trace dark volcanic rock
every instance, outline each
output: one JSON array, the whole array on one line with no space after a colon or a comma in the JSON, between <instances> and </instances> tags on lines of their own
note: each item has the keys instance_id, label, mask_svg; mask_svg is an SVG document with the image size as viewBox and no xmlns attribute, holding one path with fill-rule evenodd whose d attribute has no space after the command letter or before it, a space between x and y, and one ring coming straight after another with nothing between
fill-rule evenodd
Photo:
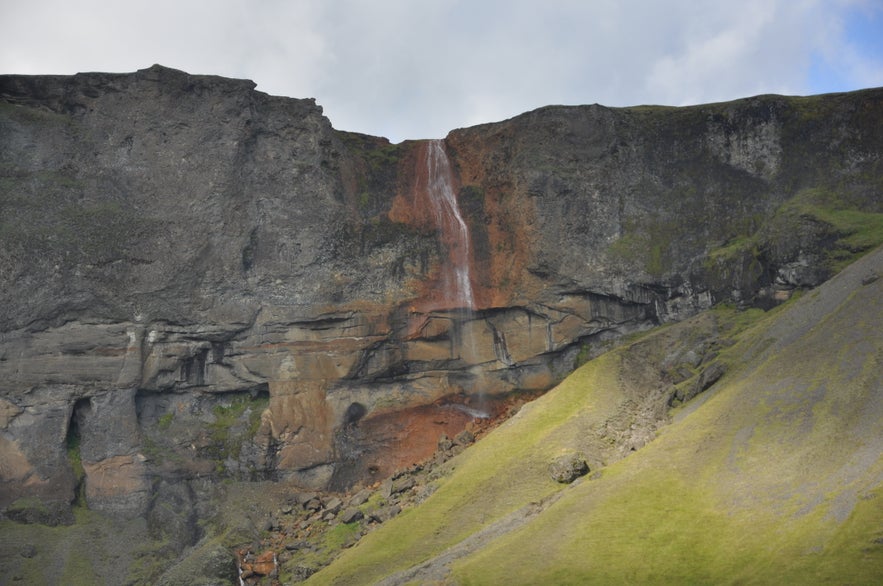
<instances>
[{"instance_id":1,"label":"dark volcanic rock","mask_svg":"<svg viewBox=\"0 0 883 586\"><path fill-rule=\"evenodd\" d=\"M703 392L709 388L719 380L726 372L726 365L720 362L713 362L706 368L701 373L695 387L695 394Z\"/></svg>"},{"instance_id":2,"label":"dark volcanic rock","mask_svg":"<svg viewBox=\"0 0 883 586\"><path fill-rule=\"evenodd\" d=\"M327 487L345 462L396 444L371 426L379 416L457 396L548 389L600 342L685 317L720 300L765 306L828 277L841 234L816 211L832 204L858 212L879 212L883 153L883 89L808 98L769 96L689 108L548 107L496 124L453 131L444 141L458 203L473 243L469 261L476 305L468 311L438 293L449 251L425 206L426 142L391 144L383 139L334 130L314 101L268 96L248 81L193 75L155 65L131 74L88 73L71 76L0 76L0 507L35 521L43 503L67 507L81 486L88 507L126 516L150 514L159 523L158 502L168 501L184 544L197 538L178 487L193 479L289 480L314 490Z\"/></svg>"},{"instance_id":3,"label":"dark volcanic rock","mask_svg":"<svg viewBox=\"0 0 883 586\"><path fill-rule=\"evenodd\" d=\"M352 523L360 520L365 517L361 510L354 508L349 508L344 511L340 514L339 519L342 523Z\"/></svg>"}]
</instances>

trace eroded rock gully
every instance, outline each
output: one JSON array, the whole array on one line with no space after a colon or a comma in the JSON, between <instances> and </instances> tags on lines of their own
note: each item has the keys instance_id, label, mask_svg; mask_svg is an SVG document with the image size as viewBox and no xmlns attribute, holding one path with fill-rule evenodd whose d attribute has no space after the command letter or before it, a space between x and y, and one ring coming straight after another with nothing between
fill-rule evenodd
<instances>
[{"instance_id":1,"label":"eroded rock gully","mask_svg":"<svg viewBox=\"0 0 883 586\"><path fill-rule=\"evenodd\" d=\"M314 101L267 96L247 81L194 75L156 66L135 73L62 76L0 76L0 484L0 510L39 510L43 522L66 522L80 486L87 507L133 518L150 513L172 484L221 479L286 480L309 489L346 488L432 454L439 432L453 437L471 418L452 404L481 409L507 394L547 390L580 360L623 334L686 317L719 301L764 305L786 298L794 287L813 286L829 275L828 252L840 236L833 227L799 212L775 215L789 199L836 192L838 202L858 211L880 211L883 92L876 90L812 98L758 97L731 103L681 108L548 107L498 123L457 130L434 144L448 160L450 186L469 237L470 308L444 294L453 247L424 204L426 140L389 144L387 140L334 130ZM432 420L430 440L413 434Z\"/></svg>"}]
</instances>

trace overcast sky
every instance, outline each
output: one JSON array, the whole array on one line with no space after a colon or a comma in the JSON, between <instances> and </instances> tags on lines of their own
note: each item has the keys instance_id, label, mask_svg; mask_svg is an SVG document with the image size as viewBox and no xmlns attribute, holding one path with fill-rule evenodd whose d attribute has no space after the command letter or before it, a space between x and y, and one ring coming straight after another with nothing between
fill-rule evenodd
<instances>
[{"instance_id":1,"label":"overcast sky","mask_svg":"<svg viewBox=\"0 0 883 586\"><path fill-rule=\"evenodd\" d=\"M454 128L501 120L546 104L601 104L612 106L647 104L683 105L733 99L764 93L800 95L883 86L883 0L262 0L0 0L0 73L71 74L82 71L131 72L158 63L192 73L207 73L254 80L259 90L276 95L316 98L335 128L385 136L396 142L406 138L442 137Z\"/></svg>"}]
</instances>

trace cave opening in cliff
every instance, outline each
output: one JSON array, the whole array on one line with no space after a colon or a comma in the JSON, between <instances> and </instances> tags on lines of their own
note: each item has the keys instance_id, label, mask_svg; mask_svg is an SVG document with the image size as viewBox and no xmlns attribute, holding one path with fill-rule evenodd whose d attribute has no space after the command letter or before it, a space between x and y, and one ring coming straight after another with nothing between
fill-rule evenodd
<instances>
[{"instance_id":1,"label":"cave opening in cliff","mask_svg":"<svg viewBox=\"0 0 883 586\"><path fill-rule=\"evenodd\" d=\"M201 350L191 357L182 361L179 380L190 386L204 386L205 382L205 374L207 361L210 350L206 348Z\"/></svg>"},{"instance_id":2,"label":"cave opening in cliff","mask_svg":"<svg viewBox=\"0 0 883 586\"><path fill-rule=\"evenodd\" d=\"M355 402L349 405L344 415L344 419L343 424L347 426L354 425L367 414L367 409L364 405L358 402Z\"/></svg>"},{"instance_id":3,"label":"cave opening in cliff","mask_svg":"<svg viewBox=\"0 0 883 586\"><path fill-rule=\"evenodd\" d=\"M81 449L82 435L85 420L92 411L92 403L90 398L81 398L76 400L71 411L71 415L68 423L65 441L67 456L76 480L74 499L75 504L85 504L85 470L82 463Z\"/></svg>"}]
</instances>

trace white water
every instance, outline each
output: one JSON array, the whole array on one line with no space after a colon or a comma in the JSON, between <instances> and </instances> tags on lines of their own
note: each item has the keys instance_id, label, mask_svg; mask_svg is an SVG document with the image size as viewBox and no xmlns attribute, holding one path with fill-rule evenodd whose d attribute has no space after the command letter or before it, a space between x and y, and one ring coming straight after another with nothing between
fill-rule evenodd
<instances>
[{"instance_id":1,"label":"white water","mask_svg":"<svg viewBox=\"0 0 883 586\"><path fill-rule=\"evenodd\" d=\"M475 420L480 419L490 419L490 413L482 409L473 408L459 403L445 405L443 408L460 411L467 414Z\"/></svg>"},{"instance_id":2,"label":"white water","mask_svg":"<svg viewBox=\"0 0 883 586\"><path fill-rule=\"evenodd\" d=\"M448 250L449 256L448 268L450 272L446 272L443 284L444 289L443 293L446 300L454 303L456 308L471 310L475 308L475 302L471 280L469 259L471 247L468 228L460 213L454 191L451 166L441 140L429 140L426 151L427 190L436 223L440 231L442 239Z\"/></svg>"}]
</instances>

